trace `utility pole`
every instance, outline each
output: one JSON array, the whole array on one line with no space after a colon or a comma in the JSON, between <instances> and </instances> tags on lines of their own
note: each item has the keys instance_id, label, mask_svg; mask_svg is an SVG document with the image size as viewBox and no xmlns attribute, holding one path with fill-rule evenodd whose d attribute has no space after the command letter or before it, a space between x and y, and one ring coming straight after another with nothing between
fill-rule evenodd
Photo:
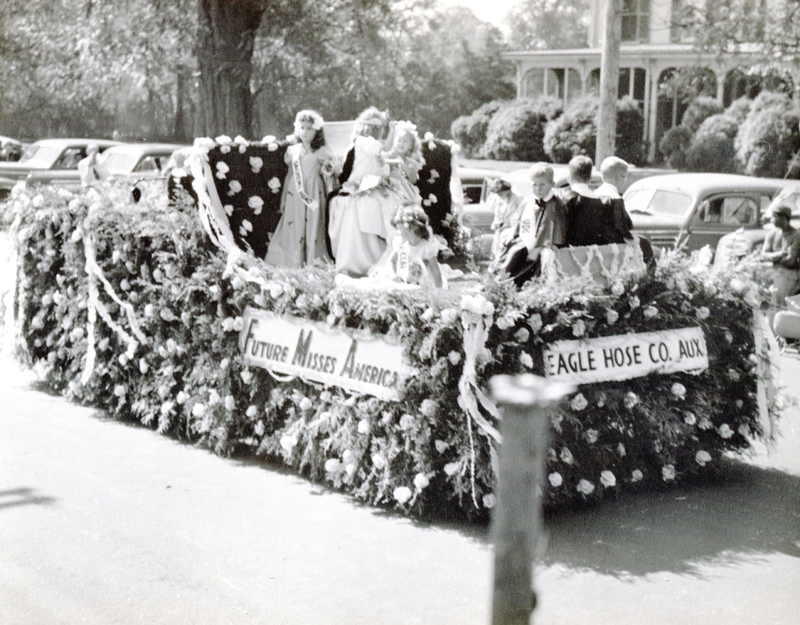
<instances>
[{"instance_id":1,"label":"utility pole","mask_svg":"<svg viewBox=\"0 0 800 625\"><path fill-rule=\"evenodd\" d=\"M603 159L615 154L616 124L616 106L618 93L621 28L621 18L619 8L620 0L605 0L604 34L601 58L600 87L600 99L596 148L595 162L598 167Z\"/></svg>"}]
</instances>

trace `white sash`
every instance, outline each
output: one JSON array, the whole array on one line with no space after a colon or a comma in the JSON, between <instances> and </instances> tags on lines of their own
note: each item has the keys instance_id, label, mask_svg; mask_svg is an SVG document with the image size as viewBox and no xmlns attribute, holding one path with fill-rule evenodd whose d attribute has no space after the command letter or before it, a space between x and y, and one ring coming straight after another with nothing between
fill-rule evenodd
<instances>
[{"instance_id":1,"label":"white sash","mask_svg":"<svg viewBox=\"0 0 800 625\"><path fill-rule=\"evenodd\" d=\"M409 242L405 240L398 249L396 264L396 274L401 281L408 283L410 275L410 253Z\"/></svg>"},{"instance_id":2,"label":"white sash","mask_svg":"<svg viewBox=\"0 0 800 625\"><path fill-rule=\"evenodd\" d=\"M298 144L298 148L292 151L292 165L296 188L300 198L307 207L313 211L315 211L319 208L319 204L317 200L313 198L305 192L303 184L304 179L300 162L300 154L303 146Z\"/></svg>"}]
</instances>

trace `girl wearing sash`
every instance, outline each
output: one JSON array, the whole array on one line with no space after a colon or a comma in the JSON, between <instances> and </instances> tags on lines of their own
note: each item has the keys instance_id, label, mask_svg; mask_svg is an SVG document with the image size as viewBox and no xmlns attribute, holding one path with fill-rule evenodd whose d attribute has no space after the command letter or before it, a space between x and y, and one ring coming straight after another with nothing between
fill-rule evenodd
<instances>
[{"instance_id":1,"label":"girl wearing sash","mask_svg":"<svg viewBox=\"0 0 800 625\"><path fill-rule=\"evenodd\" d=\"M432 288L441 288L445 285L437 259L438 253L446 247L433 234L429 224L427 215L420 205L413 204L405 204L398 209L392 221L398 233L392 240L391 252L386 261L380 263L370 272L370 276L387 278L398 282Z\"/></svg>"},{"instance_id":2,"label":"girl wearing sash","mask_svg":"<svg viewBox=\"0 0 800 625\"><path fill-rule=\"evenodd\" d=\"M325 231L327 205L326 200L326 185L331 185L334 172L334 155L326 145L323 128L324 122L319 114L311 110L303 110L296 114L294 133L288 139L295 142L286 149L285 159L289 168L283 188L281 203L281 218L270 241L265 261L272 265L299 268L317 259L328 259Z\"/></svg>"}]
</instances>

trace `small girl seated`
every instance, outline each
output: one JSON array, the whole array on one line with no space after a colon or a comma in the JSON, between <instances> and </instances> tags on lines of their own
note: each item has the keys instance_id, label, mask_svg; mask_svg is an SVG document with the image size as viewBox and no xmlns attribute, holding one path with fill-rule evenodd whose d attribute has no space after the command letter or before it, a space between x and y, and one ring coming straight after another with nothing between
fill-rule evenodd
<instances>
[{"instance_id":1,"label":"small girl seated","mask_svg":"<svg viewBox=\"0 0 800 625\"><path fill-rule=\"evenodd\" d=\"M390 165L390 180L407 203L420 203L421 199L418 188L415 186L419 178L419 172L425 163L421 150L421 143L415 125L407 121L398 121L395 126L393 148L384 156L384 161Z\"/></svg>"},{"instance_id":2,"label":"small girl seated","mask_svg":"<svg viewBox=\"0 0 800 625\"><path fill-rule=\"evenodd\" d=\"M390 278L394 281L426 287L443 287L443 280L437 258L439 251L446 248L433 234L428 222L428 218L421 206L414 204L406 204L399 207L392 221L398 233L392 241L392 250L385 262L381 263L370 272L370 276Z\"/></svg>"}]
</instances>

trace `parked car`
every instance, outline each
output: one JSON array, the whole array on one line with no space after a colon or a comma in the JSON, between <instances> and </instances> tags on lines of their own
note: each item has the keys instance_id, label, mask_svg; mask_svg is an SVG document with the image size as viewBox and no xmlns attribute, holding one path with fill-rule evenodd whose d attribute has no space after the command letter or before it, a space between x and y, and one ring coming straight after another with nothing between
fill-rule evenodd
<instances>
[{"instance_id":1,"label":"parked car","mask_svg":"<svg viewBox=\"0 0 800 625\"><path fill-rule=\"evenodd\" d=\"M170 156L177 150L188 146L179 144L165 143L132 143L114 145L106 149L98 160L98 167L108 181L127 180L132 186L143 180L163 179L165 175L165 167ZM26 186L49 184L70 188L78 188L81 184L78 169L64 169L36 170L30 172L26 179Z\"/></svg>"},{"instance_id":2,"label":"parked car","mask_svg":"<svg viewBox=\"0 0 800 625\"><path fill-rule=\"evenodd\" d=\"M626 207L631 217L636 233L649 239L653 247L664 248L681 247L689 251L698 250L708 245L713 251L724 235L739 229L760 229L765 222L763 215L775 195L783 188L793 184L791 180L759 178L732 174L698 173L684 173L645 178L631 185L624 195Z\"/></svg>"},{"instance_id":3,"label":"parked car","mask_svg":"<svg viewBox=\"0 0 800 625\"><path fill-rule=\"evenodd\" d=\"M114 145L120 145L120 142L98 139L46 139L34 142L25 150L19 161L0 163L0 200L5 199L16 183L27 178L28 174L35 171L54 171L73 170L77 172L77 163L86 156L86 146L92 143L97 144L101 152Z\"/></svg>"},{"instance_id":4,"label":"parked car","mask_svg":"<svg viewBox=\"0 0 800 625\"><path fill-rule=\"evenodd\" d=\"M775 196L762 217L763 227L755 228L740 228L723 236L718 242L714 259L714 267L720 267L744 257L761 249L768 231L775 227L769 222L773 209L779 206L789 206L792 211L792 225L796 228L800 228L800 183L793 181L795 183L785 187Z\"/></svg>"}]
</instances>

